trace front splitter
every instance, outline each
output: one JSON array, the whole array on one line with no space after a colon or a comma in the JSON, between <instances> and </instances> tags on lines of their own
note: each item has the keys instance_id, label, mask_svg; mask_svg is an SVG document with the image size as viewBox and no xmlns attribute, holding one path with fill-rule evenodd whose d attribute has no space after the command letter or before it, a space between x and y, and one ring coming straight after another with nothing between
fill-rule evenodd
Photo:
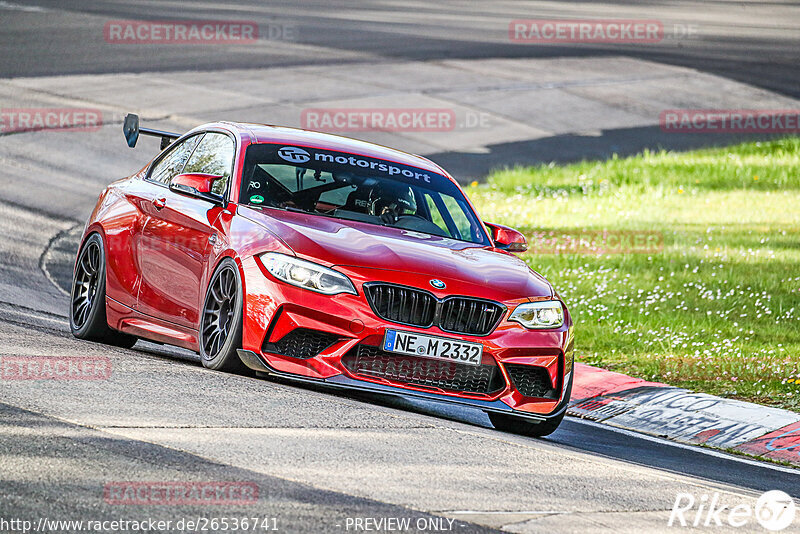
<instances>
[{"instance_id":1,"label":"front splitter","mask_svg":"<svg viewBox=\"0 0 800 534\"><path fill-rule=\"evenodd\" d=\"M535 422L540 423L559 416L566 410L567 403L563 403L556 411L547 416L527 413L514 410L500 400L484 401L477 399L462 399L444 396L434 393L404 389L388 385L371 383L350 378L344 375L338 375L324 379L309 378L277 370L261 359L257 353L247 350L239 349L237 353L244 365L255 371L297 382L324 386L336 389L381 394L420 399L435 402L472 408L490 412L512 415Z\"/></svg>"}]
</instances>

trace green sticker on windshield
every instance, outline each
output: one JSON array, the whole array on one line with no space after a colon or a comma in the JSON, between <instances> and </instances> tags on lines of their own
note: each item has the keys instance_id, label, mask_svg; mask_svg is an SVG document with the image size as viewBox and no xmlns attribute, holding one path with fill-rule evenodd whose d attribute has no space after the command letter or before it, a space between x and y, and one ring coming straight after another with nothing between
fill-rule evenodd
<instances>
[{"instance_id":1,"label":"green sticker on windshield","mask_svg":"<svg viewBox=\"0 0 800 534\"><path fill-rule=\"evenodd\" d=\"M255 204L259 204L264 202L264 197L260 195L254 195L249 198L251 203Z\"/></svg>"}]
</instances>

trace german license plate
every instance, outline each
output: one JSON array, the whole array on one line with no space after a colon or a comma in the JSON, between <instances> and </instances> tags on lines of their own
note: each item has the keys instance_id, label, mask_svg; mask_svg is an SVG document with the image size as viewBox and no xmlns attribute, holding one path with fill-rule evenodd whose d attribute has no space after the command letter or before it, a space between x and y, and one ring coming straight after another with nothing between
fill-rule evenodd
<instances>
[{"instance_id":1,"label":"german license plate","mask_svg":"<svg viewBox=\"0 0 800 534\"><path fill-rule=\"evenodd\" d=\"M384 351L427 358L444 360L471 365L481 365L483 345L475 343L409 332L393 330L386 330L383 346Z\"/></svg>"}]
</instances>

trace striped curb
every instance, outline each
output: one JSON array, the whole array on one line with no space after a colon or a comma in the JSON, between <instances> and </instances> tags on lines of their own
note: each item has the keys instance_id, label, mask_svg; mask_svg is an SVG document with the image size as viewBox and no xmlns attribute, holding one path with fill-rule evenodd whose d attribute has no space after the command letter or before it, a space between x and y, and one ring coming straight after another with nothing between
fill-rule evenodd
<instances>
[{"instance_id":1,"label":"striped curb","mask_svg":"<svg viewBox=\"0 0 800 534\"><path fill-rule=\"evenodd\" d=\"M744 452L755 456L788 462L800 467L800 413L694 392L660 383L647 381L586 365L576 363L576 372L568 414L625 429L661 437L688 444L702 444L717 448Z\"/></svg>"}]
</instances>

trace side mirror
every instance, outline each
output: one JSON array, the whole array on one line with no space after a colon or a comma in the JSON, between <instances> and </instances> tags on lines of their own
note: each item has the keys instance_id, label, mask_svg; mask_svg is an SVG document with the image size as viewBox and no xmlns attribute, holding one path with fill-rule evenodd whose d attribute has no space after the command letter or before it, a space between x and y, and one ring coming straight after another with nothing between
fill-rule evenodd
<instances>
[{"instance_id":1,"label":"side mirror","mask_svg":"<svg viewBox=\"0 0 800 534\"><path fill-rule=\"evenodd\" d=\"M510 252L525 252L528 248L528 244L524 235L516 229L501 225L492 223L484 222L485 225L490 229L496 248Z\"/></svg>"},{"instance_id":2,"label":"side mirror","mask_svg":"<svg viewBox=\"0 0 800 534\"><path fill-rule=\"evenodd\" d=\"M189 195L219 204L222 202L222 198L212 192L212 187L214 182L222 178L222 176L202 173L188 173L178 175L173 178L169 185L170 190L183 194Z\"/></svg>"}]
</instances>

